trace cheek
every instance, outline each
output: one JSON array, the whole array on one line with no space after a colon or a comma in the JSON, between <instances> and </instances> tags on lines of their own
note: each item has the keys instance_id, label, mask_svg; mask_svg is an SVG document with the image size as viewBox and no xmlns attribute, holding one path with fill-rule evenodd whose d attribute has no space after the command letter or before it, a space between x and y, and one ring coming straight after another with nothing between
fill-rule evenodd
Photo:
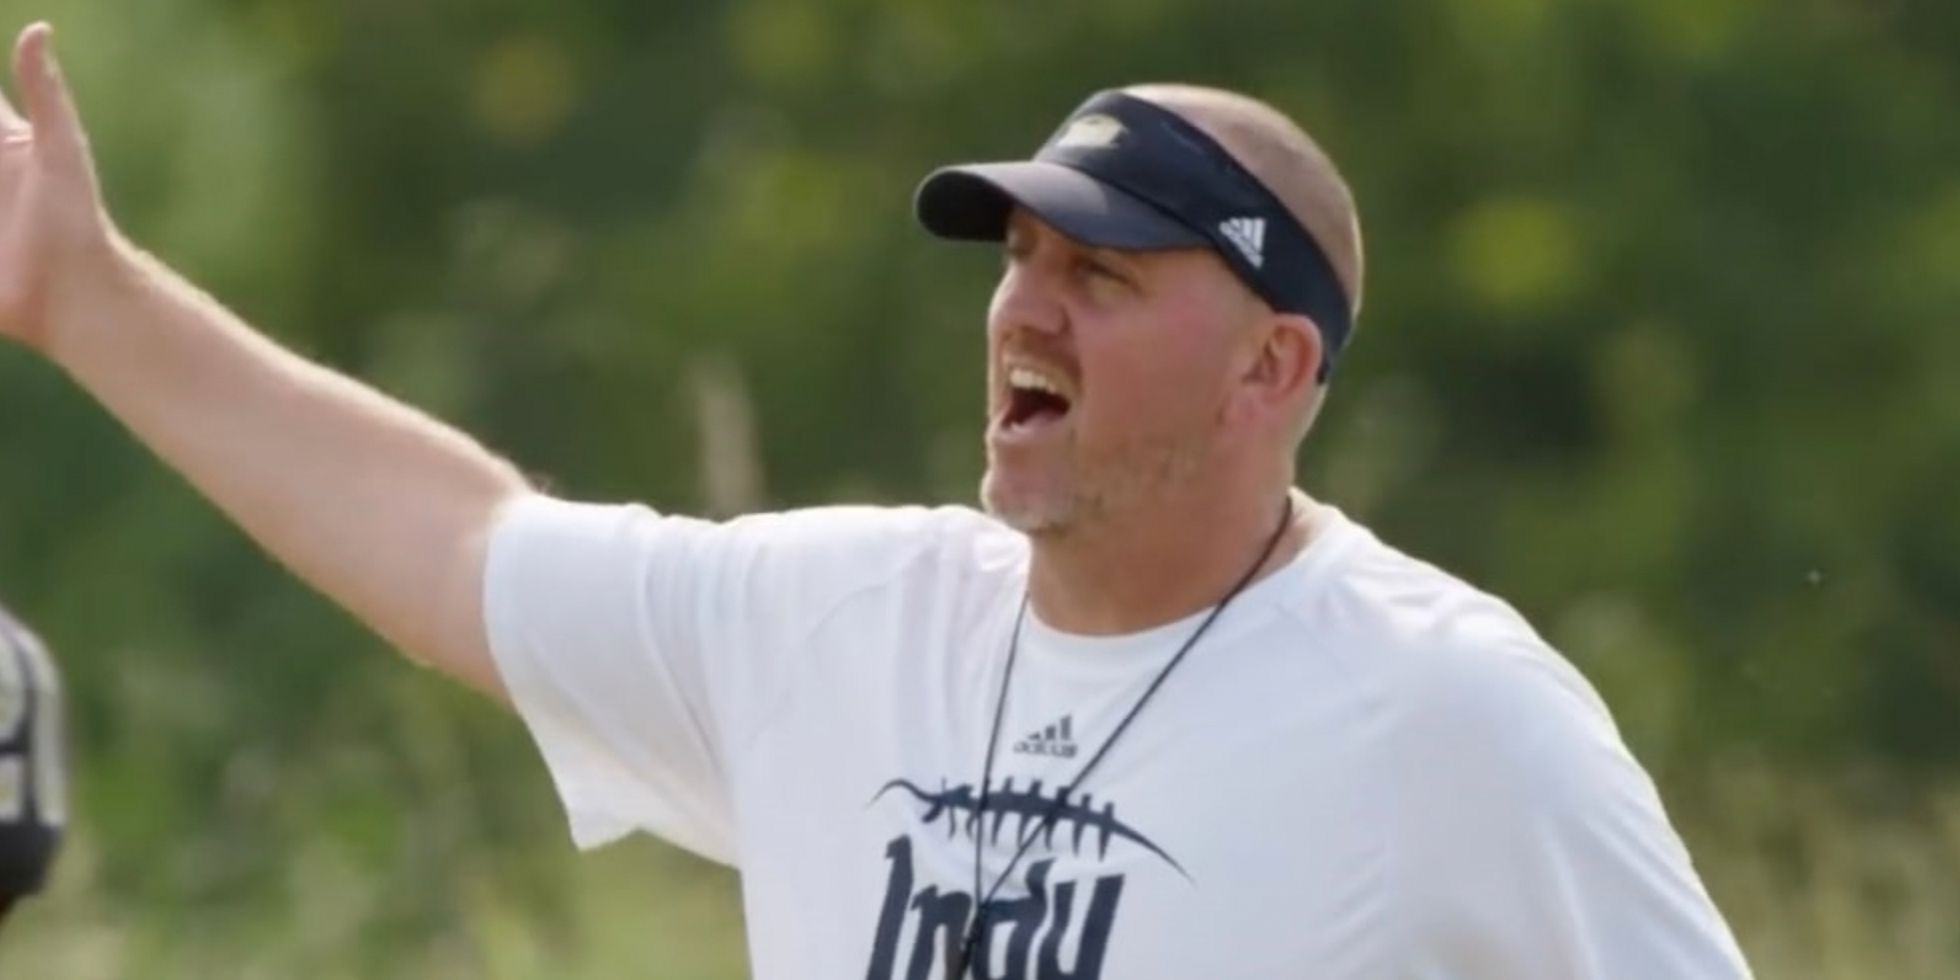
<instances>
[{"instance_id":1,"label":"cheek","mask_svg":"<svg viewBox=\"0 0 1960 980\"><path fill-rule=\"evenodd\" d=\"M1086 384L1092 389L1088 407L1097 424L1115 429L1158 431L1189 427L1193 419L1208 418L1214 413L1218 396L1216 355L1192 331L1168 324L1160 329L1133 329L1119 342L1082 350Z\"/></svg>"}]
</instances>

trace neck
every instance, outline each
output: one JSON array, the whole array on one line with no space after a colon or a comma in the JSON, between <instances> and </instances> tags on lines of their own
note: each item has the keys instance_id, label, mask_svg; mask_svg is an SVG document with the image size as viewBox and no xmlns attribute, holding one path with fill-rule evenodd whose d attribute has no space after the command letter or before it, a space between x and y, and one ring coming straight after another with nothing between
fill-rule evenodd
<instances>
[{"instance_id":1,"label":"neck","mask_svg":"<svg viewBox=\"0 0 1960 980\"><path fill-rule=\"evenodd\" d=\"M1313 504L1304 494L1279 485L1267 491L1223 500L1157 500L1126 513L1104 515L1092 526L1033 536L1029 586L1032 608L1045 624L1066 632L1107 635L1140 631L1188 616L1220 602L1279 532L1279 540L1248 584L1287 564L1305 546L1312 533ZM1289 492L1293 496L1287 528L1278 528Z\"/></svg>"}]
</instances>

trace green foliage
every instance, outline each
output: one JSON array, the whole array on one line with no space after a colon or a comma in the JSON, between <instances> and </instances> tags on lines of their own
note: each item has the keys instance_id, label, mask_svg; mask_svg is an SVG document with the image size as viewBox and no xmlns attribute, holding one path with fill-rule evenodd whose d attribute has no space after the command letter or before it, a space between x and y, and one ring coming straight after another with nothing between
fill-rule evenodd
<instances>
[{"instance_id":1,"label":"green foliage","mask_svg":"<svg viewBox=\"0 0 1960 980\"><path fill-rule=\"evenodd\" d=\"M1303 484L1405 546L1512 600L1595 681L1668 793L1712 886L1765 977L1931 977L1960 973L1960 796L1960 329L1960 5L1839 0L1235 0L745 1L707 4L194 0L98 4L0 2L1 24L54 19L122 226L280 340L456 421L569 494L707 511L840 500L970 500L978 477L982 318L994 258L927 240L907 218L912 182L942 161L1026 154L1089 89L1133 80L1184 79L1245 88L1293 112L1328 146L1357 189L1370 248L1368 306L1322 422L1302 453ZM80 822L54 898L24 913L0 947L31 976L732 976L742 967L729 879L646 844L615 860L574 861L540 768L518 725L411 669L263 558L47 366L0 351L0 590L57 645L75 695Z\"/></svg>"}]
</instances>

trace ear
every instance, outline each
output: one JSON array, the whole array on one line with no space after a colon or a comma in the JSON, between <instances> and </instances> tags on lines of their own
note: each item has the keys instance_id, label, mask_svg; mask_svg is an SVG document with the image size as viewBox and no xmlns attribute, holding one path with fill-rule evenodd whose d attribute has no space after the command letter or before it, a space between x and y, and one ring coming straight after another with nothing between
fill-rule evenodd
<instances>
[{"instance_id":1,"label":"ear","mask_svg":"<svg viewBox=\"0 0 1960 980\"><path fill-rule=\"evenodd\" d=\"M1318 386L1318 374L1323 354L1321 334L1312 319L1301 313L1271 313L1256 337L1257 344L1241 381L1246 393L1262 412L1291 417L1296 406L1305 405Z\"/></svg>"}]
</instances>

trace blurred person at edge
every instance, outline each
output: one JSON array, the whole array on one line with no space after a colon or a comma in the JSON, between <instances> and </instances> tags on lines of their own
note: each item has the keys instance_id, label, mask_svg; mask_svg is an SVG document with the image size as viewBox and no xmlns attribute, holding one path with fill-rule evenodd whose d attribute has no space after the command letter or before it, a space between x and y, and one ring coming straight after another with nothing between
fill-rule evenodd
<instances>
[{"instance_id":1,"label":"blurred person at edge","mask_svg":"<svg viewBox=\"0 0 1960 980\"><path fill-rule=\"evenodd\" d=\"M4 920L15 903L42 890L58 850L65 818L65 796L60 683L52 661L37 637L0 605L0 920Z\"/></svg>"},{"instance_id":2,"label":"blurred person at edge","mask_svg":"<svg viewBox=\"0 0 1960 980\"><path fill-rule=\"evenodd\" d=\"M276 345L119 235L102 205L82 126L51 54L48 28L24 30L15 59L22 110L0 117L0 332L53 361L285 564L407 653L514 708L536 739L581 847L646 830L740 870L751 966L758 978L1125 977L1733 978L1748 971L1653 789L1589 685L1506 604L1396 550L1295 486L1295 462L1361 304L1361 234L1347 187L1320 148L1281 112L1243 95L1193 86L1145 85L1096 93L1028 160L942 168L916 189L916 218L935 236L999 243L1004 266L988 312L985 507L832 507L750 516L726 523L546 497L466 435Z\"/></svg>"}]
</instances>

